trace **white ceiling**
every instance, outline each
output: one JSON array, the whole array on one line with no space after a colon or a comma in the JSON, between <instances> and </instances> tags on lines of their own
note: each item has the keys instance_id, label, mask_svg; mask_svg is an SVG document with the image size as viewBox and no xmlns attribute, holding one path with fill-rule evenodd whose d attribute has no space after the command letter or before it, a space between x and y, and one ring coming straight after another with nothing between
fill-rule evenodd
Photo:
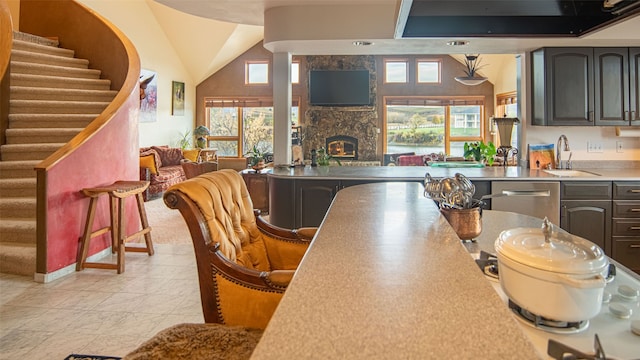
<instances>
[{"instance_id":1,"label":"white ceiling","mask_svg":"<svg viewBox=\"0 0 640 360\"><path fill-rule=\"evenodd\" d=\"M288 52L295 55L416 54L462 54L469 53L492 54L518 54L544 46L640 46L640 16L631 17L622 22L591 33L581 38L500 38L472 37L454 39L469 41L467 46L453 47L446 44L452 38L395 38L399 13L410 6L411 0L391 0L152 0L170 8L202 18L215 20L208 23L213 27L206 30L210 36L221 37L223 43L231 39L236 49L243 43L247 50L256 43L256 30L263 29L265 48L273 52ZM222 53L223 47L215 54L207 53L203 54L197 43L190 49L185 49L189 42L181 41L181 52L188 53L190 58L204 56L199 61L206 64L209 75L223 66L240 53ZM372 46L355 46L351 43L356 40L372 41ZM240 24L236 30L229 31L230 24ZM167 14L165 18L169 21L171 17ZM254 30L246 31L247 26ZM245 32L247 40L242 39Z\"/></svg>"}]
</instances>

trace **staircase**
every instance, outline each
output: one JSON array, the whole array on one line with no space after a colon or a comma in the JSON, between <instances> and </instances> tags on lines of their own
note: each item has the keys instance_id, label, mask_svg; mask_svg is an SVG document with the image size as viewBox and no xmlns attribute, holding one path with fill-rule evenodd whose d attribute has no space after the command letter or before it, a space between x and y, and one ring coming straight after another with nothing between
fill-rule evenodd
<instances>
[{"instance_id":1,"label":"staircase","mask_svg":"<svg viewBox=\"0 0 640 360\"><path fill-rule=\"evenodd\" d=\"M74 58L74 51L58 47L57 41L14 31L14 38L11 59L9 122L6 134L7 143L0 147L0 272L32 276L36 270L36 174L34 167L70 140L99 115L114 98L118 91L110 90L110 80L100 79L100 70L89 69L89 60Z\"/></svg>"}]
</instances>

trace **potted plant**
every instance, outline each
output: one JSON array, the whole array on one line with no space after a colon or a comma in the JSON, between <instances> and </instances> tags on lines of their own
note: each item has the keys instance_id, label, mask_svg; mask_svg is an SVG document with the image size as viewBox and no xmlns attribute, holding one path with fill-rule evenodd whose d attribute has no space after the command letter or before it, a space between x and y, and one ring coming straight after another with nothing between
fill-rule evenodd
<instances>
[{"instance_id":1,"label":"potted plant","mask_svg":"<svg viewBox=\"0 0 640 360\"><path fill-rule=\"evenodd\" d=\"M322 148L318 149L316 154L317 158L317 164L321 166L328 166L330 162L330 160L335 160L338 165L341 166L341 161L340 163L339 159L335 158L330 154L323 148L321 147Z\"/></svg>"},{"instance_id":2,"label":"potted plant","mask_svg":"<svg viewBox=\"0 0 640 360\"><path fill-rule=\"evenodd\" d=\"M200 149L203 149L207 147L207 138L206 138L210 133L209 129L205 126L201 125L194 129L193 134L197 137L196 140L196 147Z\"/></svg>"},{"instance_id":3,"label":"potted plant","mask_svg":"<svg viewBox=\"0 0 640 360\"><path fill-rule=\"evenodd\" d=\"M264 157L265 153L261 151L254 145L251 150L242 156L246 156L249 160L249 165L255 170L259 170L264 168L265 166L265 162Z\"/></svg>"},{"instance_id":4,"label":"potted plant","mask_svg":"<svg viewBox=\"0 0 640 360\"><path fill-rule=\"evenodd\" d=\"M190 147L191 145L190 131L188 130L183 133L180 133L180 137L177 141L177 147L182 148L180 149L184 150Z\"/></svg>"},{"instance_id":5,"label":"potted plant","mask_svg":"<svg viewBox=\"0 0 640 360\"><path fill-rule=\"evenodd\" d=\"M486 162L487 165L492 166L494 161L494 158L497 152L495 145L490 141L487 145L482 141L478 141L476 142L470 142L472 143L465 142L464 147L464 153L463 155L465 159L471 158L476 161L482 162Z\"/></svg>"}]
</instances>

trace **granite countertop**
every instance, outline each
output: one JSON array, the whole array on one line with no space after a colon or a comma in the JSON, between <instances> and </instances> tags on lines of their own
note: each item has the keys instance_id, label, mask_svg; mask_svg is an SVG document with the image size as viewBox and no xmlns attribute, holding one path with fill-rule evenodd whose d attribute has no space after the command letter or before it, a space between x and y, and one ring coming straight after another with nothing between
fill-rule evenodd
<instances>
[{"instance_id":1,"label":"granite countertop","mask_svg":"<svg viewBox=\"0 0 640 360\"><path fill-rule=\"evenodd\" d=\"M271 176L281 178L337 179L349 180L376 179L399 181L414 181L423 179L428 171L434 178L452 177L457 173L461 173L471 179L486 180L512 180L577 181L640 181L640 168L588 168L584 169L574 168L574 170L583 170L587 176L568 177L564 176L555 176L542 170L511 166L507 167L461 168L437 168L426 166L366 166L362 167L352 166L333 166L317 167L306 166L302 167L281 167L265 170Z\"/></svg>"},{"instance_id":2,"label":"granite countertop","mask_svg":"<svg viewBox=\"0 0 640 360\"><path fill-rule=\"evenodd\" d=\"M490 285L435 204L422 196L422 185L418 183L396 182L363 185L345 188L339 192L253 354L252 359L413 359L504 358L534 359L543 357L530 342L511 313ZM489 237L495 236L505 227L530 226L529 216L513 214L513 221L487 219L483 224L483 235Z\"/></svg>"}]
</instances>

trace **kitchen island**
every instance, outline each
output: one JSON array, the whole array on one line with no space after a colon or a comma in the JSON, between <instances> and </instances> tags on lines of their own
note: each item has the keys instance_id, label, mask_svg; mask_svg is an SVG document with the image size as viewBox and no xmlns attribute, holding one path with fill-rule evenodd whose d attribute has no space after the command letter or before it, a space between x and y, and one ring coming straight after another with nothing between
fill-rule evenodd
<instances>
[{"instance_id":1,"label":"kitchen island","mask_svg":"<svg viewBox=\"0 0 640 360\"><path fill-rule=\"evenodd\" d=\"M340 191L279 305L252 357L258 359L456 359L464 358L523 359L541 358L541 354L534 348L459 240L455 233L432 201L423 197L420 183L398 183L357 185ZM516 224L486 224L483 232L497 231L504 226L520 226Z\"/></svg>"},{"instance_id":2,"label":"kitchen island","mask_svg":"<svg viewBox=\"0 0 640 360\"><path fill-rule=\"evenodd\" d=\"M483 221L482 240L470 245L469 250L463 245L433 202L423 197L421 184L399 182L354 186L339 192L254 352L252 359L522 359L547 358L545 344L533 342L475 263L470 253L481 249L490 250L490 243L502 230L515 227L540 227L540 220L520 214L488 211Z\"/></svg>"}]
</instances>

